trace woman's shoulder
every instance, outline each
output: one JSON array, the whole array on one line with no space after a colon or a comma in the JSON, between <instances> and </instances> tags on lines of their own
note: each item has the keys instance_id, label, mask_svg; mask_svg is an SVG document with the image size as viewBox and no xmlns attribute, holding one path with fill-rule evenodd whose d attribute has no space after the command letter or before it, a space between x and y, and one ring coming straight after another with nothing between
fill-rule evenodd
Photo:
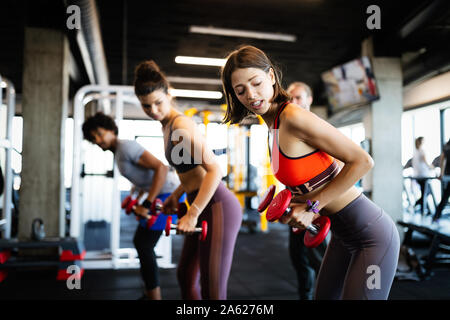
<instances>
[{"instance_id":1,"label":"woman's shoulder","mask_svg":"<svg viewBox=\"0 0 450 320\"><path fill-rule=\"evenodd\" d=\"M279 117L280 119L280 123L284 123L289 125L293 125L297 127L301 126L302 122L303 124L306 116L307 117L310 112L297 105L293 103L288 103L284 108Z\"/></svg>"},{"instance_id":2,"label":"woman's shoulder","mask_svg":"<svg viewBox=\"0 0 450 320\"><path fill-rule=\"evenodd\" d=\"M192 130L196 128L196 124L193 119L192 119L185 115L181 113L180 114L176 116L172 123L172 131L177 129Z\"/></svg>"},{"instance_id":3,"label":"woman's shoulder","mask_svg":"<svg viewBox=\"0 0 450 320\"><path fill-rule=\"evenodd\" d=\"M127 154L133 154L137 153L142 152L146 149L145 148L135 140L129 139L125 139L123 140L119 140L117 144L117 149L118 153Z\"/></svg>"},{"instance_id":4,"label":"woman's shoulder","mask_svg":"<svg viewBox=\"0 0 450 320\"><path fill-rule=\"evenodd\" d=\"M123 149L127 149L135 147L141 147L141 146L136 140L126 139L118 139L118 143L117 144L119 148Z\"/></svg>"}]
</instances>

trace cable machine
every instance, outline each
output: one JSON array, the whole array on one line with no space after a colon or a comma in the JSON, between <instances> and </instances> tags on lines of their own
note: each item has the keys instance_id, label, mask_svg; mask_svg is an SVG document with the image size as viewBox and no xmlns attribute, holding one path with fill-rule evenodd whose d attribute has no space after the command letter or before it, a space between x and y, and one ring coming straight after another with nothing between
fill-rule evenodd
<instances>
[{"instance_id":1,"label":"cable machine","mask_svg":"<svg viewBox=\"0 0 450 320\"><path fill-rule=\"evenodd\" d=\"M5 99L6 110L5 125L6 130L4 138L0 135L0 148L5 149L4 165L3 169L4 179L3 206L2 216L0 220L0 231L2 231L2 239L11 239L11 226L12 216L11 212L13 207L12 199L13 177L13 173L11 163L11 159L13 147L12 142L12 129L13 119L15 112L15 89L13 83L0 75L0 104L1 108L0 119L2 122L3 108L3 88L6 92Z\"/></svg>"},{"instance_id":2,"label":"cable machine","mask_svg":"<svg viewBox=\"0 0 450 320\"><path fill-rule=\"evenodd\" d=\"M140 103L134 93L134 86L113 86L88 85L81 88L76 94L74 99L73 120L73 149L72 182L70 201L71 205L70 224L70 236L84 239L84 227L86 222L83 213L83 203L86 199L85 189L81 179L83 174L86 175L83 169L82 162L84 158L84 151L82 147L82 127L85 117L85 110L88 103L94 101L101 103L106 114L114 114L114 118L118 126L123 117L124 102L140 107ZM122 268L139 267L139 262L135 248L120 248L120 217L121 211L120 202L119 181L120 174L117 167L113 162L113 168L109 175L112 179L112 187L107 191L111 197L107 199L111 205L108 209L110 213L110 251L107 255L107 260L104 252L87 252L85 264L86 268L97 268L98 266L117 269ZM155 249L158 259L158 265L162 268L170 268L174 267L171 261L171 237L161 237ZM114 112L109 109L112 105Z\"/></svg>"}]
</instances>

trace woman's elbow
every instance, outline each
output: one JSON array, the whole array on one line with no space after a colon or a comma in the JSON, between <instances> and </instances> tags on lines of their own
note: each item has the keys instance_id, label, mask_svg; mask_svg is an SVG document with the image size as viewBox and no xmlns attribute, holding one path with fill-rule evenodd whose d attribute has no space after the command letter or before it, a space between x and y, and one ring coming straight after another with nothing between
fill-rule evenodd
<instances>
[{"instance_id":1,"label":"woman's elbow","mask_svg":"<svg viewBox=\"0 0 450 320\"><path fill-rule=\"evenodd\" d=\"M368 154L364 157L362 166L363 166L366 172L370 171L374 166L374 161L372 157Z\"/></svg>"},{"instance_id":2,"label":"woman's elbow","mask_svg":"<svg viewBox=\"0 0 450 320\"><path fill-rule=\"evenodd\" d=\"M220 165L216 162L214 162L214 163L209 166L208 165L207 171L216 177L216 179L221 180L223 176L223 174Z\"/></svg>"},{"instance_id":3,"label":"woman's elbow","mask_svg":"<svg viewBox=\"0 0 450 320\"><path fill-rule=\"evenodd\" d=\"M161 164L158 169L158 170L161 174L162 175L166 176L169 171L169 167L162 163Z\"/></svg>"}]
</instances>

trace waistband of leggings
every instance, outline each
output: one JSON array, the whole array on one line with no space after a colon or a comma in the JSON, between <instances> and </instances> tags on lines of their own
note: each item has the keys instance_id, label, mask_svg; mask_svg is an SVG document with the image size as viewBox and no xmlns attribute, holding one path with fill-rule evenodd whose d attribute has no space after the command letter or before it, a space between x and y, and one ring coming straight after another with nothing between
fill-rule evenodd
<instances>
[{"instance_id":1,"label":"waistband of leggings","mask_svg":"<svg viewBox=\"0 0 450 320\"><path fill-rule=\"evenodd\" d=\"M328 216L330 219L332 231L337 234L344 235L351 235L359 232L382 217L384 212L383 209L373 202L362 193L342 209L336 213Z\"/></svg>"}]
</instances>

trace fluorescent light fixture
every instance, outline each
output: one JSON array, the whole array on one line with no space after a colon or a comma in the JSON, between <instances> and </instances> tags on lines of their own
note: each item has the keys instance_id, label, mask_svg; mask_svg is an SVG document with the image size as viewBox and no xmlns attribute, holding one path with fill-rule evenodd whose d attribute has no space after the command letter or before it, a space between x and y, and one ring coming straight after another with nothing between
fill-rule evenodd
<instances>
[{"instance_id":1,"label":"fluorescent light fixture","mask_svg":"<svg viewBox=\"0 0 450 320\"><path fill-rule=\"evenodd\" d=\"M222 96L222 92L218 91L193 90L177 89L169 89L170 94L175 97L184 97L195 98L216 99L221 99L223 95Z\"/></svg>"},{"instance_id":2,"label":"fluorescent light fixture","mask_svg":"<svg viewBox=\"0 0 450 320\"><path fill-rule=\"evenodd\" d=\"M189 31L192 33L196 33L216 35L235 37L252 38L270 40L274 40L292 42L296 42L297 38L295 35L288 34L274 33L261 32L257 31L243 30L231 29L210 27L196 26L190 26Z\"/></svg>"},{"instance_id":3,"label":"fluorescent light fixture","mask_svg":"<svg viewBox=\"0 0 450 320\"><path fill-rule=\"evenodd\" d=\"M179 83L200 84L219 85L223 85L220 79L206 78L197 78L189 77L173 76L169 76L168 75L167 80L172 83Z\"/></svg>"},{"instance_id":4,"label":"fluorescent light fixture","mask_svg":"<svg viewBox=\"0 0 450 320\"><path fill-rule=\"evenodd\" d=\"M181 64L190 64L199 65L218 66L224 66L226 62L226 59L210 58L201 57L183 56L178 56L175 58L175 62Z\"/></svg>"}]
</instances>

